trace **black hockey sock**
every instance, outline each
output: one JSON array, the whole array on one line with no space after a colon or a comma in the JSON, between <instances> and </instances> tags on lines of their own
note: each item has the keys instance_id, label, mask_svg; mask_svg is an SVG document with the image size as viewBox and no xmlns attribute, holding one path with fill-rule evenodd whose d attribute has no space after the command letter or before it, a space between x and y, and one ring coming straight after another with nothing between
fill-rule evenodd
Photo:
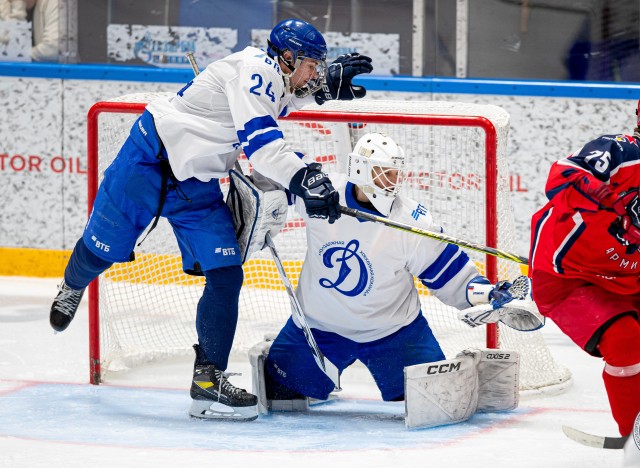
<instances>
[{"instance_id":1,"label":"black hockey sock","mask_svg":"<svg viewBox=\"0 0 640 468\"><path fill-rule=\"evenodd\" d=\"M238 308L239 294L243 279L243 272L241 266L236 265L205 271L206 282L204 290L197 307L196 326L200 348L207 360L221 370L226 370L238 319Z\"/></svg>"}]
</instances>

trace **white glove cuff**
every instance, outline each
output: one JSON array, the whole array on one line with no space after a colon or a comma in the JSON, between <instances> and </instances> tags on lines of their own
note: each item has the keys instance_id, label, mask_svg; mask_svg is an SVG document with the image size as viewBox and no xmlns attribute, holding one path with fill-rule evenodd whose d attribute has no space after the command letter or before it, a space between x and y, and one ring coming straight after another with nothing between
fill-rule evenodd
<instances>
[{"instance_id":1,"label":"white glove cuff","mask_svg":"<svg viewBox=\"0 0 640 468\"><path fill-rule=\"evenodd\" d=\"M490 302L489 295L494 289L494 285L489 282L486 278L478 278L469 282L467 289L467 301L473 306L481 304L486 304Z\"/></svg>"}]
</instances>

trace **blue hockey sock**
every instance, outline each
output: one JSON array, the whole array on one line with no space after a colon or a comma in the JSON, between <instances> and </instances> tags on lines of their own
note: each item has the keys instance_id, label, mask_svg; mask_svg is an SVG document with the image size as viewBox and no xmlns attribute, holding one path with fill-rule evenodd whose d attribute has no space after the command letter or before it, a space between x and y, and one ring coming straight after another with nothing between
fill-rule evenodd
<instances>
[{"instance_id":1,"label":"blue hockey sock","mask_svg":"<svg viewBox=\"0 0 640 468\"><path fill-rule=\"evenodd\" d=\"M197 309L196 326L200 348L209 364L214 364L220 370L226 370L238 319L238 307L239 295L243 279L242 266L236 265L205 271L206 282L203 294L199 301Z\"/></svg>"},{"instance_id":2,"label":"blue hockey sock","mask_svg":"<svg viewBox=\"0 0 640 468\"><path fill-rule=\"evenodd\" d=\"M68 263L64 273L64 280L67 286L77 290L86 288L91 281L96 278L103 272L109 268L113 263L96 256L85 244L81 237L76 244Z\"/></svg>"}]
</instances>

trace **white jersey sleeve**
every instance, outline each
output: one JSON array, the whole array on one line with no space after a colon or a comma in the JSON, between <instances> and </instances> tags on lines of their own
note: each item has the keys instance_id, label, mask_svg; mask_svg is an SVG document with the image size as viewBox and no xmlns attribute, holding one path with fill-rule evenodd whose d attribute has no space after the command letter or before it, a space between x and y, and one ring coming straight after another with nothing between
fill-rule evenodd
<instances>
[{"instance_id":1,"label":"white jersey sleeve","mask_svg":"<svg viewBox=\"0 0 640 468\"><path fill-rule=\"evenodd\" d=\"M179 181L193 176L204 181L225 176L243 149L256 169L266 176L287 187L293 174L304 165L284 141L277 119L295 98L284 86L280 68L276 62L259 49L249 47L211 64L172 98L155 101L147 107L152 114L160 137L167 151L172 169Z\"/></svg>"},{"instance_id":2,"label":"white jersey sleeve","mask_svg":"<svg viewBox=\"0 0 640 468\"><path fill-rule=\"evenodd\" d=\"M480 275L474 264L460 247L433 239L407 233L413 237L409 249L414 252L408 257L407 269L423 283L433 295L446 304L461 309L471 306L467 299L467 286L470 280ZM399 197L398 207L395 202L391 217L401 222L434 232L445 232L442 228L434 224L431 215L425 207L416 201L403 197Z\"/></svg>"}]
</instances>

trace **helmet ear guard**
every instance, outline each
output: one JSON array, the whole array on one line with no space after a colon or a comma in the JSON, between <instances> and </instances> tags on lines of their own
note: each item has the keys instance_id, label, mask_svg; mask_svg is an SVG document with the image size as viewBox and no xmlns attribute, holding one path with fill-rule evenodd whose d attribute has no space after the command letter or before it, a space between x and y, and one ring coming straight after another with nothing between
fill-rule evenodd
<instances>
[{"instance_id":1,"label":"helmet ear guard","mask_svg":"<svg viewBox=\"0 0 640 468\"><path fill-rule=\"evenodd\" d=\"M387 135L379 133L372 133L362 136L355 146L353 152L348 155L347 174L349 181L359 187L378 211L386 217L390 212L391 207L405 180L405 158L404 151ZM393 177L388 178L389 171L396 171Z\"/></svg>"}]
</instances>

